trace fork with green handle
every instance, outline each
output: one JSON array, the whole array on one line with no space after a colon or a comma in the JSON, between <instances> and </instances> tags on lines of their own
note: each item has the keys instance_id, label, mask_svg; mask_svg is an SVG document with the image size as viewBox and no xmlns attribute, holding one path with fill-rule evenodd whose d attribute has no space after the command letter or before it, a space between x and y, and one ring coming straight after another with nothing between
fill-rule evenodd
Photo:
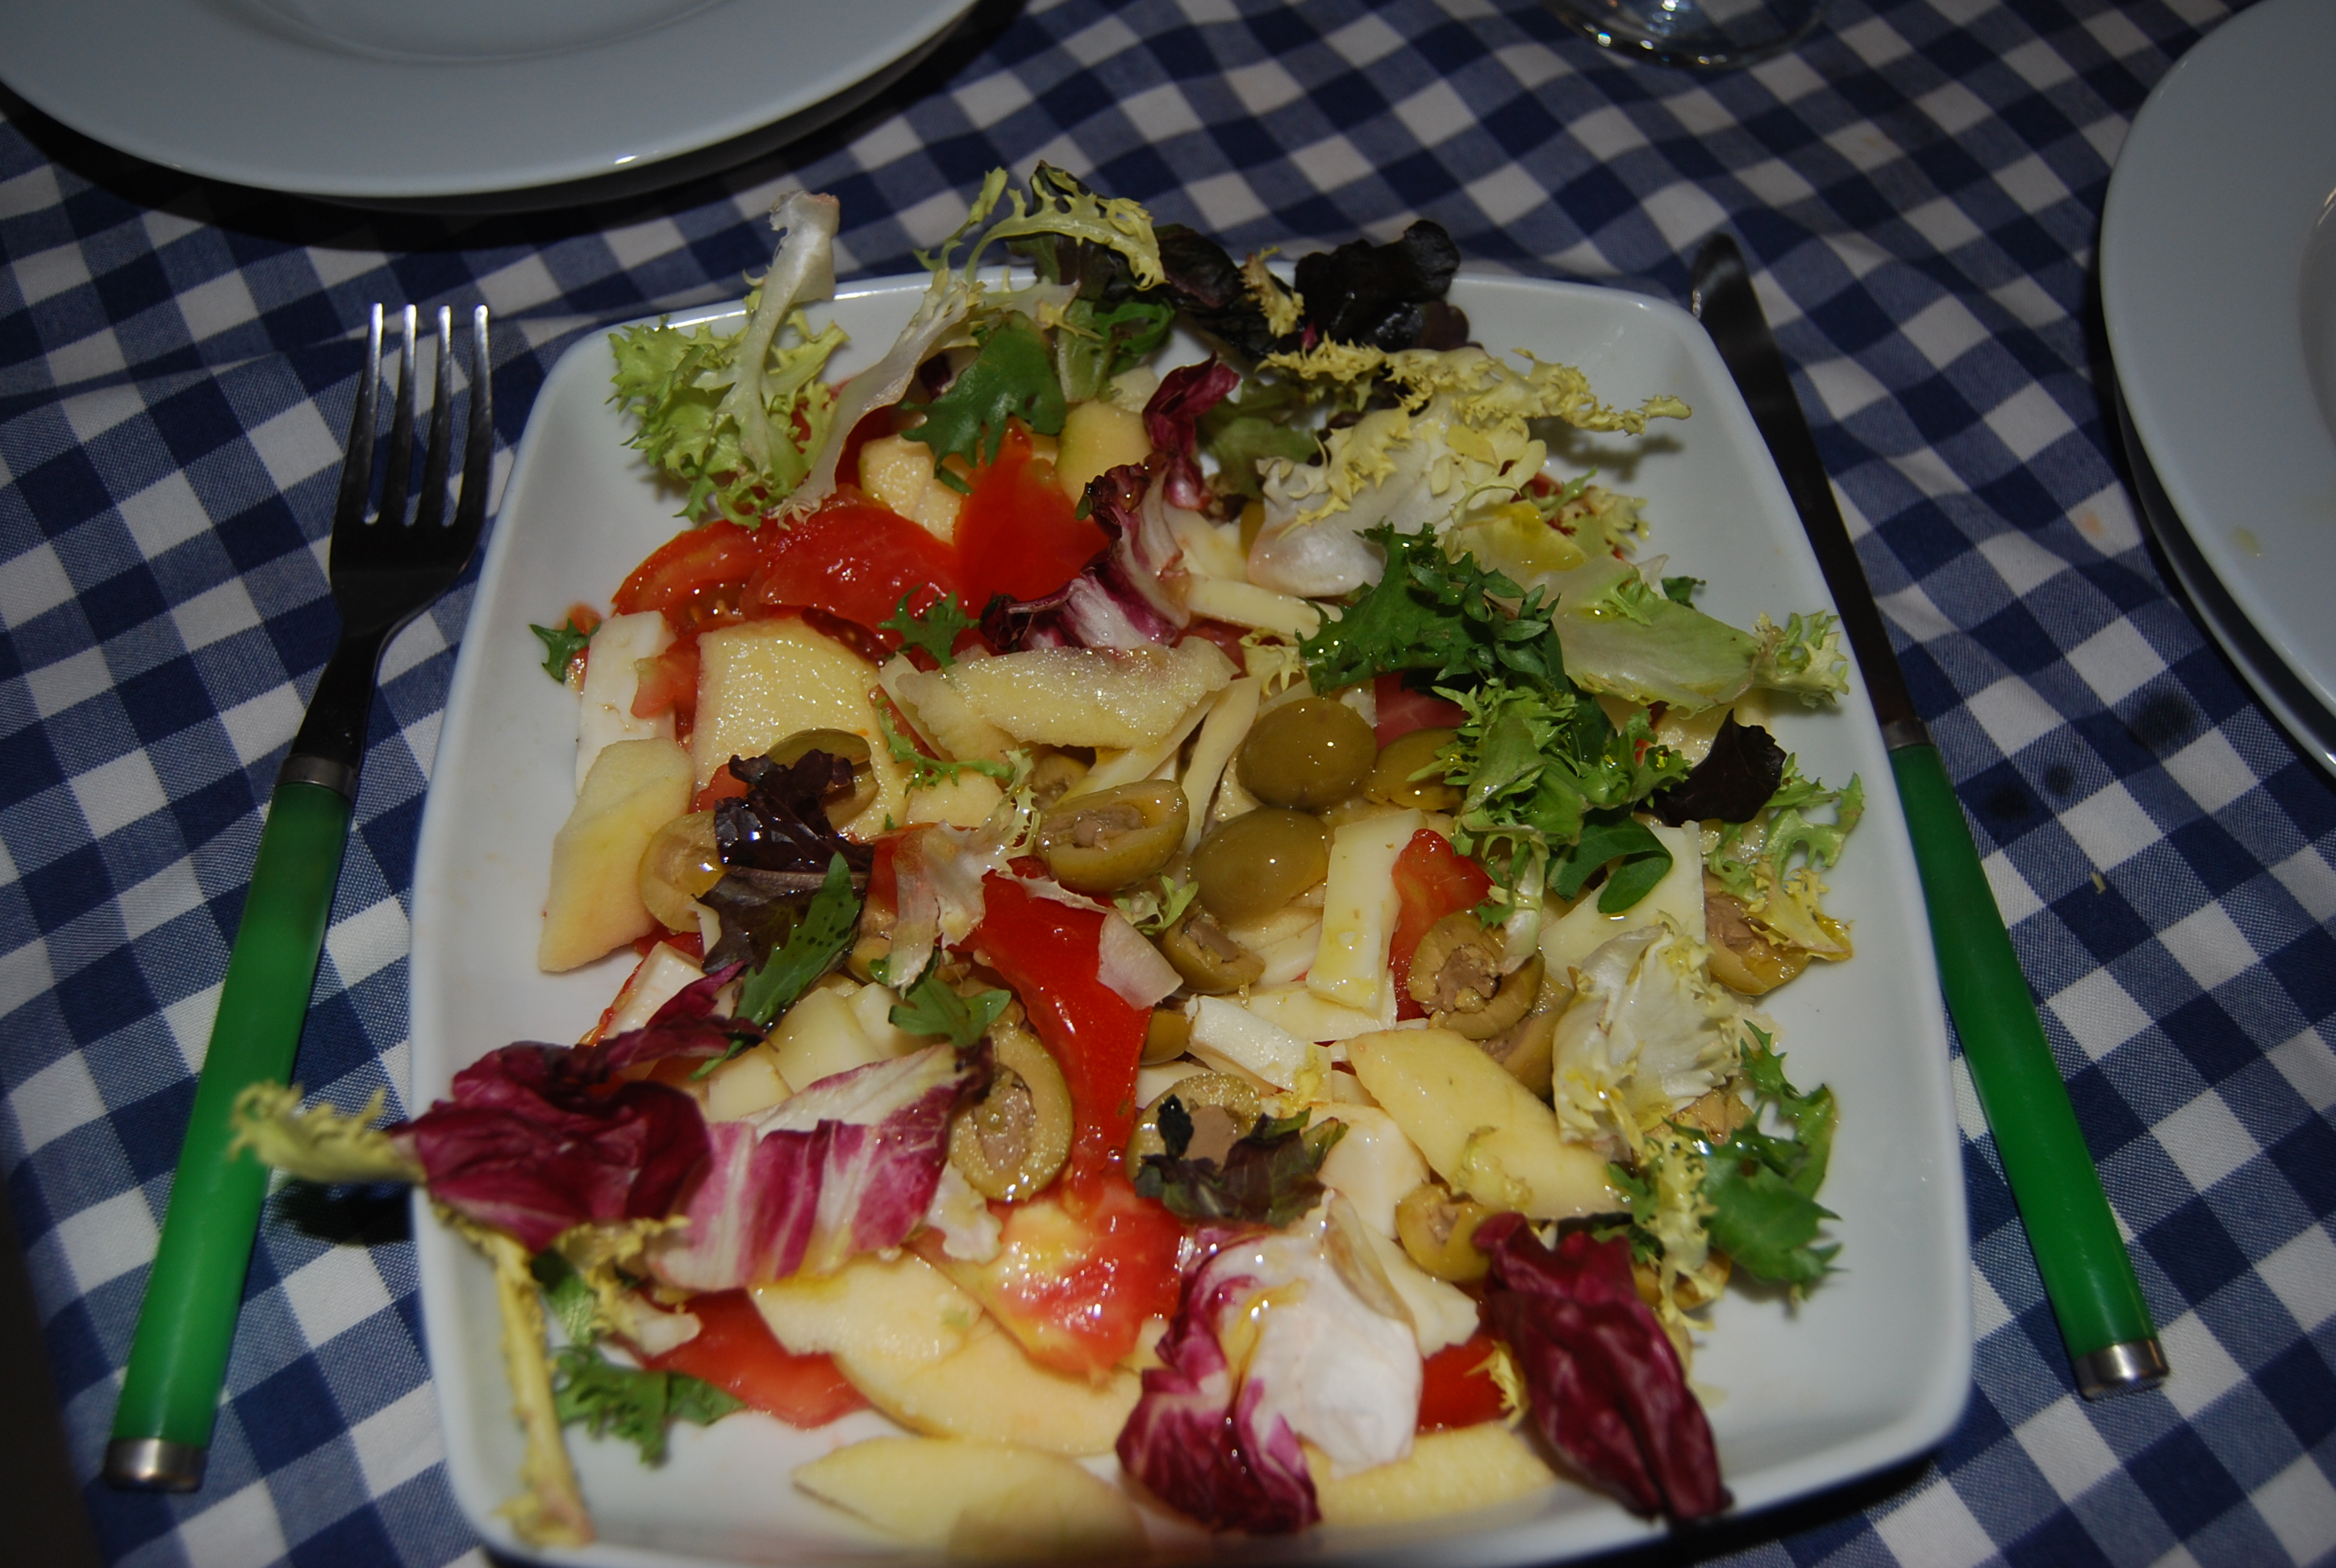
<instances>
[{"instance_id":1,"label":"fork with green handle","mask_svg":"<svg viewBox=\"0 0 2336 1568\"><path fill-rule=\"evenodd\" d=\"M307 1012L357 791L370 706L385 644L451 586L472 557L485 518L492 444L486 307L476 307L472 318L470 405L458 506L445 520L453 422L452 312L441 307L433 405L414 521L405 522L414 443L417 311L405 307L397 395L383 474L379 519L368 522L383 344L383 309L375 304L335 511L328 576L342 629L274 789L138 1322L102 1474L114 1486L187 1492L200 1485L268 1174L256 1160L229 1155L229 1111L241 1090L256 1081L287 1081Z\"/></svg>"},{"instance_id":2,"label":"fork with green handle","mask_svg":"<svg viewBox=\"0 0 2336 1568\"><path fill-rule=\"evenodd\" d=\"M1723 233L1706 241L1694 266L1691 308L1710 334L1780 470L1821 566L1882 728L1915 853L1948 1008L2068 1352L2078 1388L2087 1398L2153 1387L2170 1373L2147 1307L1952 786L1911 696L1785 366L1735 242Z\"/></svg>"}]
</instances>

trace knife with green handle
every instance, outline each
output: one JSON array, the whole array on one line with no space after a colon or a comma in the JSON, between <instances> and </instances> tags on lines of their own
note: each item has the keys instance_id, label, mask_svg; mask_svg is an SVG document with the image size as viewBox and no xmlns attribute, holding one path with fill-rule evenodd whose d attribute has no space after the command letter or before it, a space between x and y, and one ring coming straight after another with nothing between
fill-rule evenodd
<instances>
[{"instance_id":1,"label":"knife with green handle","mask_svg":"<svg viewBox=\"0 0 2336 1568\"><path fill-rule=\"evenodd\" d=\"M2078 1389L2088 1399L2155 1386L2170 1373L2150 1314L1957 797L1906 685L1786 367L1733 239L1721 233L1706 241L1695 263L1690 307L1712 337L1780 471L1820 564L1883 733L1911 835L1950 1014L2067 1347Z\"/></svg>"},{"instance_id":2,"label":"knife with green handle","mask_svg":"<svg viewBox=\"0 0 2336 1568\"><path fill-rule=\"evenodd\" d=\"M342 628L272 794L132 1343L102 1474L116 1487L188 1492L200 1485L269 1174L255 1158L230 1153L232 1108L248 1086L289 1080L320 958L356 795L380 657L390 639L451 586L472 555L484 519L493 439L486 309L472 312L471 403L459 501L451 523L446 518L453 397L451 313L440 309L434 402L413 521L406 521L414 431L416 311L406 307L399 385L377 521L367 521L384 326L375 305L335 513L328 579Z\"/></svg>"}]
</instances>

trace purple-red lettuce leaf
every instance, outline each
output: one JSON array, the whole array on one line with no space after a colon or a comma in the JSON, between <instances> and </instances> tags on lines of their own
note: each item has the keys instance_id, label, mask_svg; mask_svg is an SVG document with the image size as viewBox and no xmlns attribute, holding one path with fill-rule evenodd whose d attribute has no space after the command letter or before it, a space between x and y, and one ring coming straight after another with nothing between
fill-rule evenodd
<instances>
[{"instance_id":1,"label":"purple-red lettuce leaf","mask_svg":"<svg viewBox=\"0 0 2336 1568\"><path fill-rule=\"evenodd\" d=\"M1763 809L1782 783L1788 754L1765 727L1739 725L1732 712L1724 717L1708 751L1683 780L1648 797L1647 806L1667 825L1713 820L1734 823L1748 823Z\"/></svg>"},{"instance_id":2,"label":"purple-red lettuce leaf","mask_svg":"<svg viewBox=\"0 0 2336 1568\"><path fill-rule=\"evenodd\" d=\"M1164 291L1192 323L1252 363L1280 349L1295 346L1296 334L1286 339L1275 335L1244 278L1240 265L1213 239L1181 224L1156 225L1154 232L1165 278Z\"/></svg>"},{"instance_id":3,"label":"purple-red lettuce leaf","mask_svg":"<svg viewBox=\"0 0 2336 1568\"><path fill-rule=\"evenodd\" d=\"M706 960L710 968L745 963L758 968L787 945L825 885L832 862L841 855L855 887L863 886L872 858L872 846L845 839L828 818L825 803L852 792L854 769L847 758L813 749L791 763L775 763L765 757L732 757L729 770L748 786L746 795L723 800L715 807L715 834L725 873L700 900L718 916L721 934Z\"/></svg>"},{"instance_id":4,"label":"purple-red lettuce leaf","mask_svg":"<svg viewBox=\"0 0 2336 1568\"><path fill-rule=\"evenodd\" d=\"M1161 1364L1142 1373L1142 1396L1117 1438L1116 1452L1123 1467L1164 1503L1212 1529L1280 1534L1309 1528L1321 1515L1297 1434L1278 1416L1260 1420L1264 1388L1252 1382L1237 1391L1215 1328L1221 1317L1260 1286L1257 1279L1211 1261L1188 1274L1180 1311L1156 1349Z\"/></svg>"},{"instance_id":5,"label":"purple-red lettuce leaf","mask_svg":"<svg viewBox=\"0 0 2336 1568\"><path fill-rule=\"evenodd\" d=\"M1359 239L1299 258L1294 271L1309 335L1375 346L1391 353L1415 347L1442 350L1459 347L1468 340L1467 317L1444 298L1460 259L1457 248L1439 224L1424 219L1412 224L1397 239L1378 247Z\"/></svg>"},{"instance_id":6,"label":"purple-red lettuce leaf","mask_svg":"<svg viewBox=\"0 0 2336 1568\"><path fill-rule=\"evenodd\" d=\"M715 1011L717 993L739 973L738 966L731 965L713 969L670 998L643 1027L606 1038L588 1055L600 1077L610 1077L630 1066L671 1057L723 1057L764 1037L764 1028L748 1020Z\"/></svg>"},{"instance_id":7,"label":"purple-red lettuce leaf","mask_svg":"<svg viewBox=\"0 0 2336 1568\"><path fill-rule=\"evenodd\" d=\"M1210 500L1209 489L1197 462L1195 451L1198 422L1241 384L1241 375L1235 368L1212 358L1204 365L1183 365L1167 373L1147 403L1142 418L1162 471L1162 488L1168 502L1192 511L1204 507Z\"/></svg>"},{"instance_id":8,"label":"purple-red lettuce leaf","mask_svg":"<svg viewBox=\"0 0 2336 1568\"><path fill-rule=\"evenodd\" d=\"M1505 1343L1529 1389L1528 1417L1553 1451L1583 1477L1642 1515L1692 1520L1717 1514L1729 1505L1707 1417L1689 1388L1674 1346L1636 1290L1628 1240L1618 1234L1601 1242L1584 1230L1564 1235L1554 1252L1542 1244L1522 1215L1504 1213L1482 1222L1475 1238L1492 1261L1484 1315L1490 1330Z\"/></svg>"},{"instance_id":9,"label":"purple-red lettuce leaf","mask_svg":"<svg viewBox=\"0 0 2336 1568\"><path fill-rule=\"evenodd\" d=\"M949 1120L960 1097L974 1086L979 1070L945 1044L827 1077L754 1119L710 1125L711 1159L681 1211L688 1224L651 1242L650 1268L664 1282L697 1291L731 1289L797 1272L831 1273L856 1254L900 1245L930 1207L946 1158Z\"/></svg>"},{"instance_id":10,"label":"purple-red lettuce leaf","mask_svg":"<svg viewBox=\"0 0 2336 1568\"><path fill-rule=\"evenodd\" d=\"M707 1156L705 1120L692 1096L661 1084L643 1081L608 1086L608 1071L593 1053L547 1045L516 1044L492 1053L455 1075L452 1096L404 1127L433 1198L484 1224L511 1234L533 1251L576 1224L664 1217Z\"/></svg>"},{"instance_id":11,"label":"purple-red lettuce leaf","mask_svg":"<svg viewBox=\"0 0 2336 1568\"><path fill-rule=\"evenodd\" d=\"M1163 586L1162 576L1178 559L1179 549L1143 465L1123 465L1092 481L1086 492L1092 518L1113 541L1058 591L1037 599L1016 602L999 594L985 608L980 622L983 638L998 652L1056 647L1122 649L1173 643L1191 616Z\"/></svg>"}]
</instances>

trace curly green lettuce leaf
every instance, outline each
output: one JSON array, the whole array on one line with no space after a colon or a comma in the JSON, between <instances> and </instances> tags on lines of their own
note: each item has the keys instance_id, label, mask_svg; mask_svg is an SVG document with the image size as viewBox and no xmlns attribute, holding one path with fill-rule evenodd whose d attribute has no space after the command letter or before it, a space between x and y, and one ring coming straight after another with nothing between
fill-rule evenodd
<instances>
[{"instance_id":1,"label":"curly green lettuce leaf","mask_svg":"<svg viewBox=\"0 0 2336 1568\"><path fill-rule=\"evenodd\" d=\"M557 628L530 623L530 629L543 644L547 653L542 667L555 682L566 685L571 667L590 641L590 632L579 627L571 615Z\"/></svg>"},{"instance_id":2,"label":"curly green lettuce leaf","mask_svg":"<svg viewBox=\"0 0 2336 1568\"><path fill-rule=\"evenodd\" d=\"M1837 959L1848 956L1845 930L1821 908L1825 888L1819 875L1836 862L1863 813L1864 790L1857 775L1837 791L1802 775L1796 757L1787 757L1781 782L1762 809L1747 823L1723 823L1706 842L1705 867L1773 940L1823 958ZM1830 820L1811 813L1830 810Z\"/></svg>"},{"instance_id":3,"label":"curly green lettuce leaf","mask_svg":"<svg viewBox=\"0 0 2336 1568\"><path fill-rule=\"evenodd\" d=\"M676 1420L705 1426L745 1407L742 1400L694 1377L680 1373L620 1366L588 1346L573 1345L561 1348L552 1358L554 1409L562 1426L582 1423L595 1438L608 1434L636 1445L646 1466L661 1466L667 1457L668 1428Z\"/></svg>"},{"instance_id":4,"label":"curly green lettuce leaf","mask_svg":"<svg viewBox=\"0 0 2336 1568\"><path fill-rule=\"evenodd\" d=\"M932 657L939 667L946 668L954 664L954 646L959 634L978 625L953 595L940 595L921 612L910 610L917 595L914 591L900 598L893 617L878 623L880 628L891 630L900 638L903 648L918 648Z\"/></svg>"},{"instance_id":5,"label":"curly green lettuce leaf","mask_svg":"<svg viewBox=\"0 0 2336 1568\"><path fill-rule=\"evenodd\" d=\"M704 324L687 332L665 323L630 327L610 336L616 365L612 401L636 420L630 442L653 465L689 487L682 515L695 521L715 515L751 526L799 485L827 433L834 399L819 376L846 336L834 324L814 334L798 307L833 296L832 246L839 213L833 199L795 191L774 209L773 223L784 233L769 271L748 297L749 318L735 333L719 336Z\"/></svg>"},{"instance_id":6,"label":"curly green lettuce leaf","mask_svg":"<svg viewBox=\"0 0 2336 1568\"><path fill-rule=\"evenodd\" d=\"M1422 671L1439 682L1516 680L1536 690L1570 693L1562 649L1552 631L1544 595L1528 592L1499 571L1487 571L1471 556L1450 559L1432 538L1381 526L1366 536L1385 553L1386 570L1356 600L1299 645L1313 689L1325 693L1387 673Z\"/></svg>"},{"instance_id":7,"label":"curly green lettuce leaf","mask_svg":"<svg viewBox=\"0 0 2336 1568\"><path fill-rule=\"evenodd\" d=\"M1083 296L1064 308L1053 339L1053 361L1063 395L1072 403L1105 397L1114 378L1145 362L1165 341L1174 324L1174 307L1163 299L1130 297L1109 304Z\"/></svg>"},{"instance_id":8,"label":"curly green lettuce leaf","mask_svg":"<svg viewBox=\"0 0 2336 1568\"><path fill-rule=\"evenodd\" d=\"M344 1115L326 1104L301 1111L302 1086L268 1082L248 1085L238 1096L230 1113L230 1156L248 1148L260 1163L300 1179L323 1183L423 1183L425 1174L409 1143L373 1125L385 1106L387 1089L378 1087L355 1115Z\"/></svg>"},{"instance_id":9,"label":"curly green lettuce leaf","mask_svg":"<svg viewBox=\"0 0 2336 1568\"><path fill-rule=\"evenodd\" d=\"M1837 1217L1815 1201L1828 1168L1838 1108L1825 1086L1804 1095L1789 1082L1768 1034L1747 1023L1742 1055L1745 1079L1755 1101L1756 1114L1723 1144L1707 1145L1708 1165L1702 1193L1712 1208L1708 1229L1713 1244L1755 1275L1786 1284L1798 1292L1830 1273L1840 1246L1815 1244L1822 1222ZM1786 1130L1775 1134L1763 1130L1764 1120Z\"/></svg>"}]
</instances>

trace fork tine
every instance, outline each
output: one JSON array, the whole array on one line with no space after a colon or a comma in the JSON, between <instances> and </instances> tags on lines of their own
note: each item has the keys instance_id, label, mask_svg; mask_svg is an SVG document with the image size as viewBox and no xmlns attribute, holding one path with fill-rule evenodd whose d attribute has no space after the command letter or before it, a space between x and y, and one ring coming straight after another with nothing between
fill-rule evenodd
<instances>
[{"instance_id":1,"label":"fork tine","mask_svg":"<svg viewBox=\"0 0 2336 1568\"><path fill-rule=\"evenodd\" d=\"M410 485L415 412L416 345L418 317L416 307L408 304L403 311L403 342L399 355L400 381L392 427L383 498L377 521L394 526L403 525Z\"/></svg>"},{"instance_id":2,"label":"fork tine","mask_svg":"<svg viewBox=\"0 0 2336 1568\"><path fill-rule=\"evenodd\" d=\"M383 310L378 301L371 307L366 365L358 385L334 515L334 531L362 522L369 489L375 431L383 342Z\"/></svg>"},{"instance_id":3,"label":"fork tine","mask_svg":"<svg viewBox=\"0 0 2336 1568\"><path fill-rule=\"evenodd\" d=\"M460 495L453 525L455 550L466 562L483 522L487 505L493 443L492 376L489 356L489 309L482 304L474 307L472 335L468 431Z\"/></svg>"},{"instance_id":4,"label":"fork tine","mask_svg":"<svg viewBox=\"0 0 2336 1568\"><path fill-rule=\"evenodd\" d=\"M424 457L423 481L414 527L434 534L444 521L448 474L451 457L453 405L453 351L450 308L442 306L437 312L437 343L433 405Z\"/></svg>"}]
</instances>

